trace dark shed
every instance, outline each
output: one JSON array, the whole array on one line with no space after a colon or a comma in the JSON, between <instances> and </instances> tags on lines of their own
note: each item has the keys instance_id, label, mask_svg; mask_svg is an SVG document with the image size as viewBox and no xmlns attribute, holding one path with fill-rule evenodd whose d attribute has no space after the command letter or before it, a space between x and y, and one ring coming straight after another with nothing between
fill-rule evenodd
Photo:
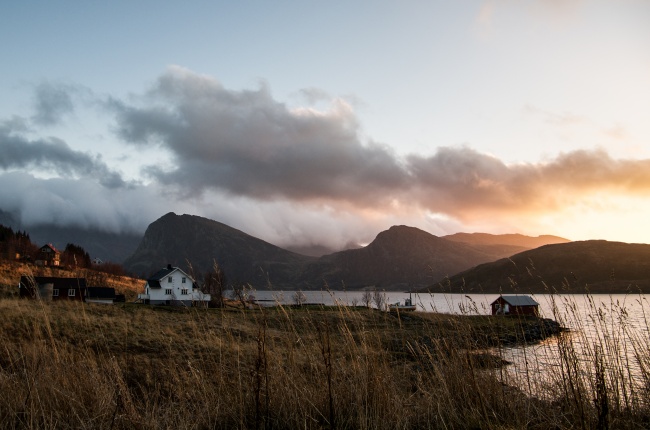
<instances>
[{"instance_id":1,"label":"dark shed","mask_svg":"<svg viewBox=\"0 0 650 430\"><path fill-rule=\"evenodd\" d=\"M83 301L85 299L87 287L85 278L70 278L48 277L40 277L20 276L19 293L20 297L36 298L40 297L46 300L79 300ZM42 297L45 292L50 297Z\"/></svg>"}]
</instances>

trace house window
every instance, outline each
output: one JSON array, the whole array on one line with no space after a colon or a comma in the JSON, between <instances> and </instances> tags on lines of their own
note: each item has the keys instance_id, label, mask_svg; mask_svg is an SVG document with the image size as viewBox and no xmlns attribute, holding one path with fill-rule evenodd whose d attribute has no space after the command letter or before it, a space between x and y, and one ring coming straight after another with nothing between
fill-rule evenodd
<instances>
[{"instance_id":1,"label":"house window","mask_svg":"<svg viewBox=\"0 0 650 430\"><path fill-rule=\"evenodd\" d=\"M59 295L59 289L53 289L53 291L52 296L54 297L58 297Z\"/></svg>"},{"instance_id":2,"label":"house window","mask_svg":"<svg viewBox=\"0 0 650 430\"><path fill-rule=\"evenodd\" d=\"M172 289L166 289L165 292L166 295L171 295L172 293Z\"/></svg>"},{"instance_id":3,"label":"house window","mask_svg":"<svg viewBox=\"0 0 650 430\"><path fill-rule=\"evenodd\" d=\"M183 284L186 283L186 277L182 277L182 282Z\"/></svg>"},{"instance_id":4,"label":"house window","mask_svg":"<svg viewBox=\"0 0 650 430\"><path fill-rule=\"evenodd\" d=\"M188 293L188 289L181 289L181 295L187 295Z\"/></svg>"},{"instance_id":5,"label":"house window","mask_svg":"<svg viewBox=\"0 0 650 430\"><path fill-rule=\"evenodd\" d=\"M74 297L76 294L76 290L71 288L72 289L68 289L68 296L70 297Z\"/></svg>"},{"instance_id":6,"label":"house window","mask_svg":"<svg viewBox=\"0 0 650 430\"><path fill-rule=\"evenodd\" d=\"M172 282L172 278L170 275L168 278L168 283L171 283Z\"/></svg>"}]
</instances>

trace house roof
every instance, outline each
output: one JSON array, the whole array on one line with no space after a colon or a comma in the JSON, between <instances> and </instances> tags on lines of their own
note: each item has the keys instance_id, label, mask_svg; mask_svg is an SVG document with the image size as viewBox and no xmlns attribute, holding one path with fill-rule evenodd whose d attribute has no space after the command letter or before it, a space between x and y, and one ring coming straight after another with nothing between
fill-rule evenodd
<instances>
[{"instance_id":1,"label":"house roof","mask_svg":"<svg viewBox=\"0 0 650 430\"><path fill-rule=\"evenodd\" d=\"M51 249L53 252L58 253L60 252L50 243L47 244L43 245L40 249L46 248L46 247Z\"/></svg>"},{"instance_id":2,"label":"house roof","mask_svg":"<svg viewBox=\"0 0 650 430\"><path fill-rule=\"evenodd\" d=\"M504 295L499 297L512 306L535 306L540 305L529 296L513 295ZM498 299L493 302L493 303L497 303Z\"/></svg>"},{"instance_id":3,"label":"house roof","mask_svg":"<svg viewBox=\"0 0 650 430\"><path fill-rule=\"evenodd\" d=\"M160 282L157 280L150 280L152 279L148 280L147 279L147 283L150 288L153 288L157 289L161 288Z\"/></svg>"},{"instance_id":4,"label":"house roof","mask_svg":"<svg viewBox=\"0 0 650 430\"><path fill-rule=\"evenodd\" d=\"M147 279L147 282L155 281L159 281L167 276L177 269L178 268L168 267L167 268L159 270L158 272L154 273L151 277Z\"/></svg>"},{"instance_id":5,"label":"house roof","mask_svg":"<svg viewBox=\"0 0 650 430\"><path fill-rule=\"evenodd\" d=\"M169 265L165 268L160 270L147 279L147 282L151 285L153 280L158 282L165 278L169 275L175 271L178 271L188 278L193 279L178 267L173 267Z\"/></svg>"},{"instance_id":6,"label":"house roof","mask_svg":"<svg viewBox=\"0 0 650 430\"><path fill-rule=\"evenodd\" d=\"M195 282L192 278L179 268L168 265L166 268L162 269L155 273L147 279L147 283L150 288L156 289L161 288L161 281L172 273L178 271L188 278L193 283Z\"/></svg>"},{"instance_id":7,"label":"house roof","mask_svg":"<svg viewBox=\"0 0 650 430\"><path fill-rule=\"evenodd\" d=\"M52 283L54 288L62 289L71 288L86 288L86 278L70 278L48 277L35 277L21 276L20 281L21 287L26 288L32 288L33 285L40 285Z\"/></svg>"}]
</instances>

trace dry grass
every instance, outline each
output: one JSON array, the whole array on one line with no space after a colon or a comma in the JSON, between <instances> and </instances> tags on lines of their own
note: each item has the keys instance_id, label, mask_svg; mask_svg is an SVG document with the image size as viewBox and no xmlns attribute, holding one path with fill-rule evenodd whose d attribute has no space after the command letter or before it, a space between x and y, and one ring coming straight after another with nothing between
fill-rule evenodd
<instances>
[{"instance_id":1,"label":"dry grass","mask_svg":"<svg viewBox=\"0 0 650 430\"><path fill-rule=\"evenodd\" d=\"M135 278L108 274L90 269L81 269L71 270L54 267L46 267L14 261L5 260L0 262L0 297L18 297L18 286L21 276L42 276L65 277L82 277L87 279L89 286L96 286L111 287L115 289L118 294L125 294L127 301L136 298L138 293L143 291L145 281Z\"/></svg>"},{"instance_id":2,"label":"dry grass","mask_svg":"<svg viewBox=\"0 0 650 430\"><path fill-rule=\"evenodd\" d=\"M99 306L73 302L44 303L24 300L0 299L0 428L300 428L607 428L641 428L648 425L648 405L642 403L639 392L629 393L637 399L619 407L610 401L607 414L603 416L604 396L613 396L612 385L621 379L603 372L595 377L568 368L563 382L545 381L556 390L553 399L539 400L501 382L501 368L489 366L473 352L515 336L522 340L531 320L422 314L396 316L372 310L348 307L291 309L287 307L259 310L208 310L161 308L131 305ZM648 350L638 350L641 359L648 365Z\"/></svg>"}]
</instances>

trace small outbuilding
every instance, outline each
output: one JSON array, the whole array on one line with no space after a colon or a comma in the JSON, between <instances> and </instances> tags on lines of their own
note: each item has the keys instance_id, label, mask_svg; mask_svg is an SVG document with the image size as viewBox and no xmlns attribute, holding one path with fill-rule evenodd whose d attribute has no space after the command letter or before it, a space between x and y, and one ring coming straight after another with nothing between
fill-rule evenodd
<instances>
[{"instance_id":1,"label":"small outbuilding","mask_svg":"<svg viewBox=\"0 0 650 430\"><path fill-rule=\"evenodd\" d=\"M526 315L539 316L539 304L529 296L525 295L502 295L493 302L491 303L492 315Z\"/></svg>"}]
</instances>

